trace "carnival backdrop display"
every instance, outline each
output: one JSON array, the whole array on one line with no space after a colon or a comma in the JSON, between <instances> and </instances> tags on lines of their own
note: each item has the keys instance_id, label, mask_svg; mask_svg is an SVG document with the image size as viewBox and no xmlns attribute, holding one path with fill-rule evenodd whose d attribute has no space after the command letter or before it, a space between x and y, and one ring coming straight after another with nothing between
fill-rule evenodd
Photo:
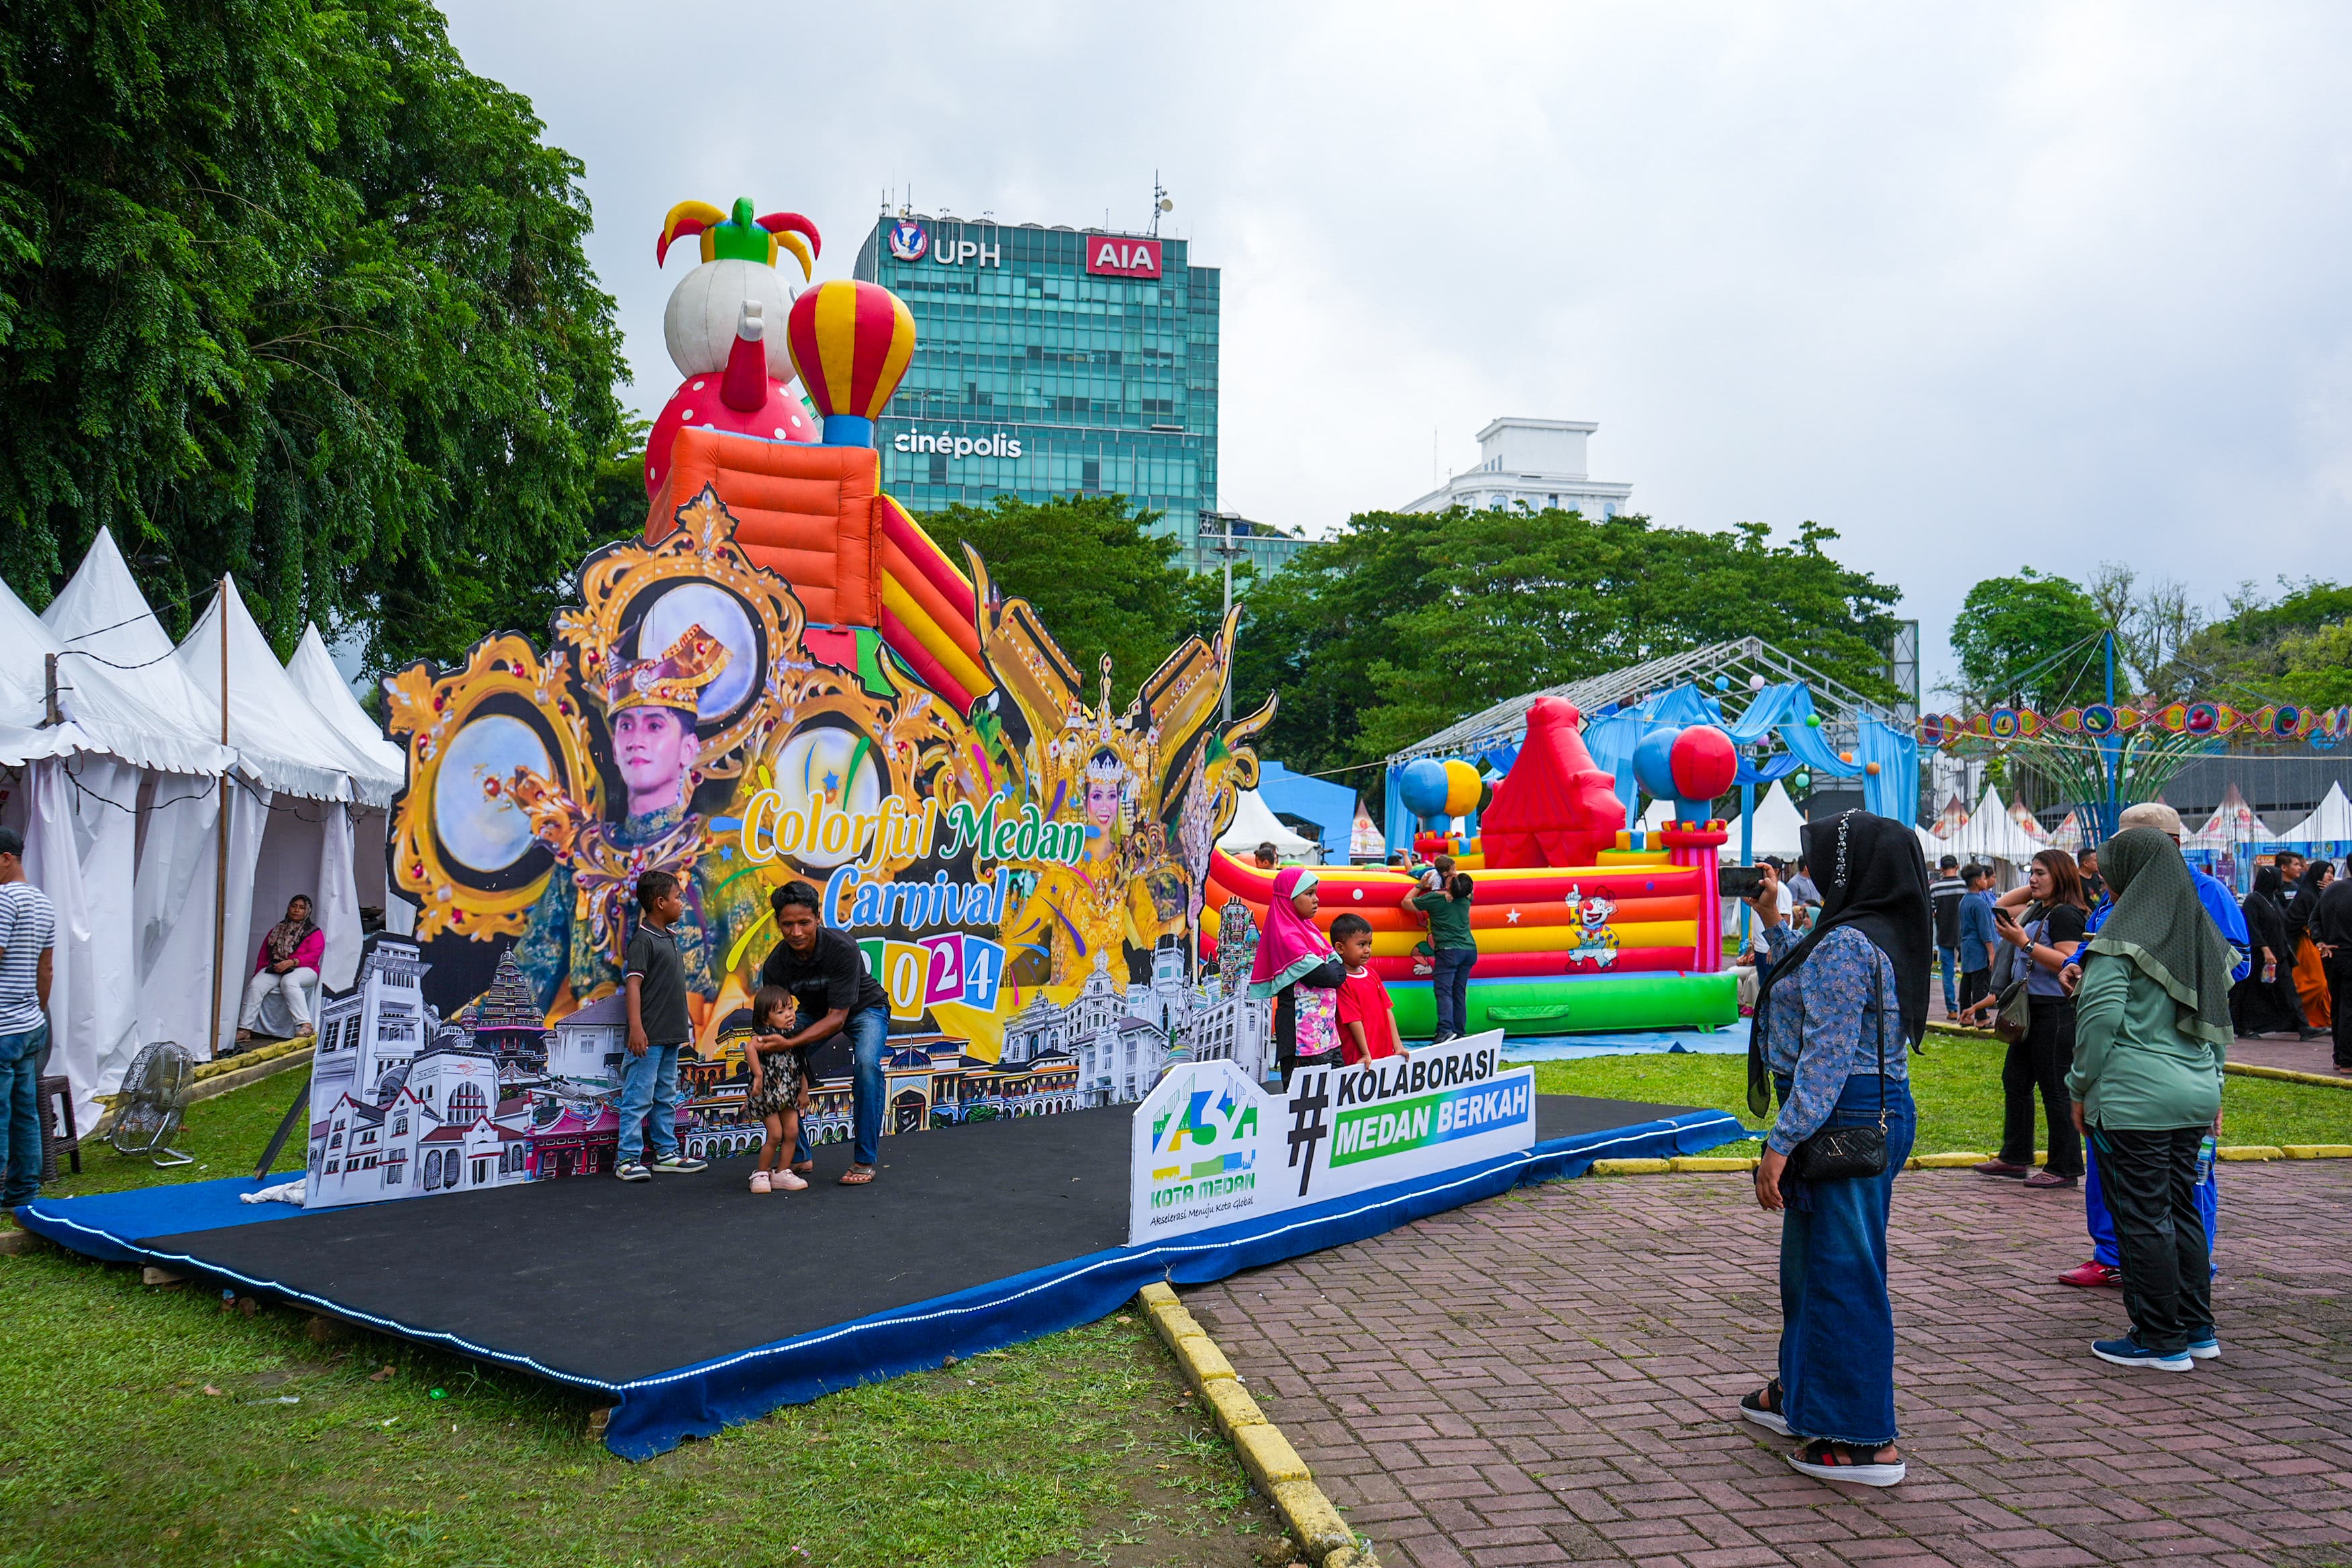
<instances>
[{"instance_id":1,"label":"carnival backdrop display","mask_svg":"<svg viewBox=\"0 0 2352 1568\"><path fill-rule=\"evenodd\" d=\"M391 811L388 850L396 893L416 906L414 936L373 938L353 984L321 1007L309 1164L312 1205L370 1201L610 1170L624 1036L621 963L643 872L672 872L687 892L680 935L696 1035L684 1055L680 1134L690 1152L724 1155L755 1148L761 1130L743 1117L748 1003L775 935L769 895L795 879L821 889L823 920L856 941L891 1005L887 1131L1140 1100L1171 1060L1226 1060L1253 1079L1265 1063L1266 1005L1199 973L1212 847L1257 774L1252 742L1274 709L1220 724L1234 626L1176 648L1123 708L1113 701L1110 667L1079 670L1022 598L1004 596L975 553L956 560L882 489L872 432L914 350L912 317L886 289L835 280L794 291L775 263L789 255L808 279L823 242L808 219L737 202L731 216L693 202L673 210L659 244L698 236L703 260L672 296L665 329L682 379L653 430L645 534L592 553L544 643L514 632L485 639L454 668L415 664L385 679L386 732L407 751L407 784ZM818 1057L814 1136L846 1137L850 1113L846 1052Z\"/></svg>"}]
</instances>

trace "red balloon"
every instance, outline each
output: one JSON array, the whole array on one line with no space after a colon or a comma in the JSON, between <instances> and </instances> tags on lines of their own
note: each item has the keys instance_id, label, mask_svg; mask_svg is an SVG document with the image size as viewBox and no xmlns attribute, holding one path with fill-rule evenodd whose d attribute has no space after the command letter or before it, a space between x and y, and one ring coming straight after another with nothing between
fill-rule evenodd
<instances>
[{"instance_id":1,"label":"red balloon","mask_svg":"<svg viewBox=\"0 0 2352 1568\"><path fill-rule=\"evenodd\" d=\"M1737 778L1738 756L1731 741L1724 731L1710 725L1695 725L1685 728L1675 740L1670 752L1671 768L1679 798L1695 801L1713 800L1729 789Z\"/></svg>"}]
</instances>

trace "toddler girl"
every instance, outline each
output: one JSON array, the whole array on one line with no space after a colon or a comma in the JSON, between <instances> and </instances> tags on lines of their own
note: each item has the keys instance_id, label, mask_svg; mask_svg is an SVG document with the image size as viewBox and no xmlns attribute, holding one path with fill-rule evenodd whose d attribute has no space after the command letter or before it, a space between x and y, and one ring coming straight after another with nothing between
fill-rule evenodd
<instances>
[{"instance_id":1,"label":"toddler girl","mask_svg":"<svg viewBox=\"0 0 2352 1568\"><path fill-rule=\"evenodd\" d=\"M806 1097L805 1064L799 1050L782 1048L796 1027L796 1006L792 994L779 986L761 986L752 998L754 1034L745 1048L751 1083L746 1110L764 1122L765 1135L749 1186L754 1194L805 1189L806 1181L788 1168Z\"/></svg>"}]
</instances>

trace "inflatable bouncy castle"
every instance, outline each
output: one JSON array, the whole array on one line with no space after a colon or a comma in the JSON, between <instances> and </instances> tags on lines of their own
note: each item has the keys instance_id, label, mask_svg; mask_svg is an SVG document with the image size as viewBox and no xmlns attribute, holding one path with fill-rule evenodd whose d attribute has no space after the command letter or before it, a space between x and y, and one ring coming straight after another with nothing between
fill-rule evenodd
<instances>
[{"instance_id":1,"label":"inflatable bouncy castle","mask_svg":"<svg viewBox=\"0 0 2352 1568\"><path fill-rule=\"evenodd\" d=\"M1717 862L1727 832L1707 805L1731 784L1738 761L1727 735L1707 724L1653 734L1637 761L1645 789L1677 801L1676 821L1639 844L1622 826L1627 817L1610 774L1595 765L1580 738L1579 710L1559 698L1542 698L1528 710L1526 742L1481 815L1482 834L1467 841L1423 836L1424 854L1450 853L1475 882L1472 924L1480 952L1469 985L1469 1032L1498 1027L1517 1036L1721 1026L1738 1019L1737 981L1724 967ZM1321 926L1345 911L1363 915L1374 928L1373 966L1391 984L1400 1027L1408 1037L1432 1034L1435 1012L1432 991L1411 983L1430 977L1424 918L1409 902L1419 885L1407 872L1370 868L1318 870ZM1235 901L1262 927L1274 876L1220 853L1213 858L1202 941L1214 942L1216 919L1234 918ZM1462 815L1485 793L1467 763L1416 763L1407 804L1418 813Z\"/></svg>"}]
</instances>

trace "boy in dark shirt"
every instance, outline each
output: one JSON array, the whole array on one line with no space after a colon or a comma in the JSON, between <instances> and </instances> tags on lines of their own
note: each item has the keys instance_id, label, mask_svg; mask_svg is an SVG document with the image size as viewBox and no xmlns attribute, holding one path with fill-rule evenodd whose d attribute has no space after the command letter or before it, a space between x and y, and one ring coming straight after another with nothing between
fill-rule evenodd
<instances>
[{"instance_id":1,"label":"boy in dark shirt","mask_svg":"<svg viewBox=\"0 0 2352 1568\"><path fill-rule=\"evenodd\" d=\"M671 929L685 910L677 879L657 869L639 876L635 890L641 918L626 949L625 980L628 1027L627 1058L623 1066L616 1175L624 1181L649 1181L652 1172L693 1173L706 1169L705 1163L684 1155L677 1140L679 1049L692 1037L684 967ZM649 1110L655 1157L650 1167L642 1160Z\"/></svg>"}]
</instances>

